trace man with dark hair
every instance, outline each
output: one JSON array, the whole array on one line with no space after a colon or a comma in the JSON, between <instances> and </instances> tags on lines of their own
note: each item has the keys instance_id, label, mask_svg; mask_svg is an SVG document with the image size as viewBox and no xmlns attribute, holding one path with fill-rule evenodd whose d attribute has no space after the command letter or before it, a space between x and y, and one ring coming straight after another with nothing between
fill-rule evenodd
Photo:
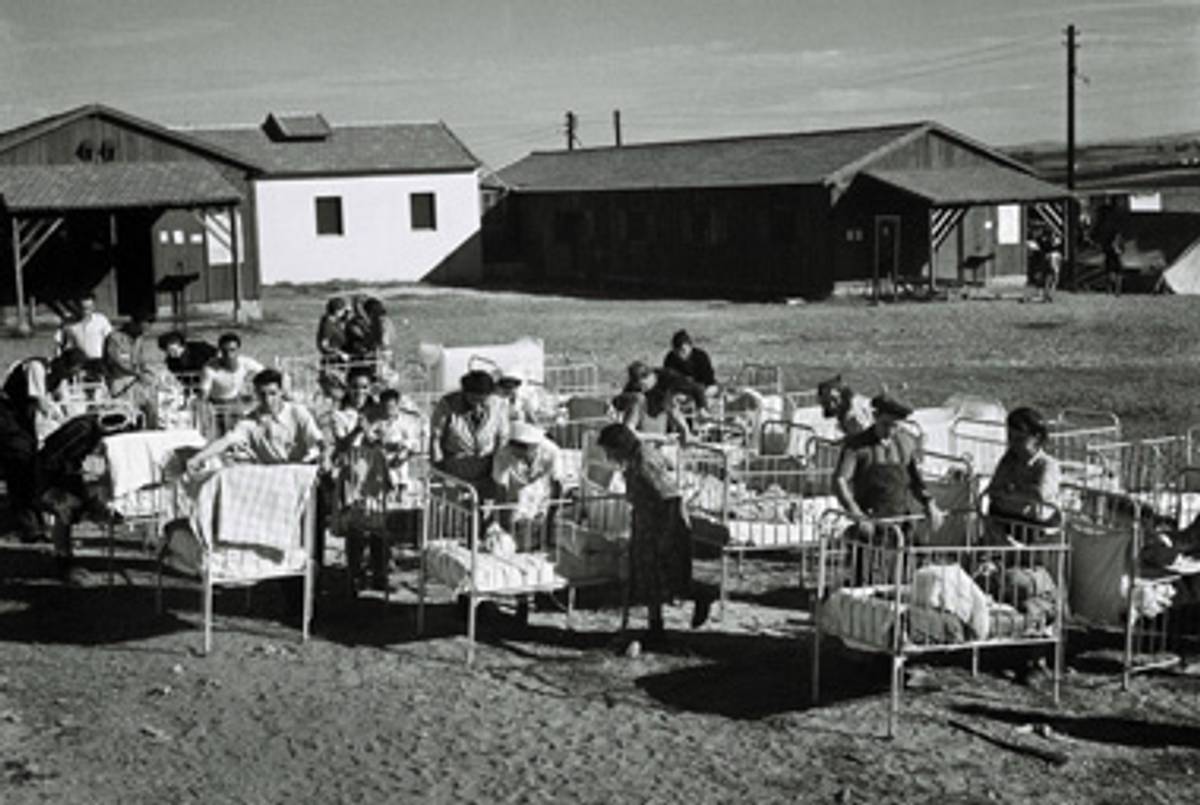
<instances>
[{"instance_id":1,"label":"man with dark hair","mask_svg":"<svg viewBox=\"0 0 1200 805\"><path fill-rule=\"evenodd\" d=\"M662 366L690 379L704 387L706 391L716 385L715 373L708 353L699 347L695 347L690 336L686 330L682 329L673 334L671 348L664 358Z\"/></svg>"},{"instance_id":2,"label":"man with dark hair","mask_svg":"<svg viewBox=\"0 0 1200 805\"><path fill-rule=\"evenodd\" d=\"M224 435L211 442L188 461L188 470L198 471L208 459L233 451L236 458L255 464L313 463L320 457L325 438L311 413L304 406L285 400L282 375L276 369L263 369L254 376L253 385L257 400L257 406Z\"/></svg>"},{"instance_id":3,"label":"man with dark hair","mask_svg":"<svg viewBox=\"0 0 1200 805\"><path fill-rule=\"evenodd\" d=\"M504 405L495 394L495 381L491 374L481 370L473 370L461 377L459 390L445 395L436 405L431 418L430 458L435 467L451 475L473 484L483 497L492 497L491 471L495 452L508 440L509 423Z\"/></svg>"},{"instance_id":4,"label":"man with dark hair","mask_svg":"<svg viewBox=\"0 0 1200 805\"><path fill-rule=\"evenodd\" d=\"M188 393L193 394L199 391L201 383L201 376L205 366L217 356L217 348L204 340L188 340L181 331L169 331L158 337L158 345L164 354L167 368L173 374Z\"/></svg>"},{"instance_id":5,"label":"man with dark hair","mask_svg":"<svg viewBox=\"0 0 1200 805\"><path fill-rule=\"evenodd\" d=\"M201 378L201 392L204 397L214 402L232 402L246 395L248 390L249 381L265 368L256 360L240 353L241 341L239 334L227 332L218 339L218 355L204 366Z\"/></svg>"}]
</instances>

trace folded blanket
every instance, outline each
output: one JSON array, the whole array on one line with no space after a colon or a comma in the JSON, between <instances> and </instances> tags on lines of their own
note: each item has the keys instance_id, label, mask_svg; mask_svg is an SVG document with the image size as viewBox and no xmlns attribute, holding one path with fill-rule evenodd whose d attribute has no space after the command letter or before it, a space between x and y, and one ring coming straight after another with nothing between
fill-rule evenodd
<instances>
[{"instance_id":1,"label":"folded blanket","mask_svg":"<svg viewBox=\"0 0 1200 805\"><path fill-rule=\"evenodd\" d=\"M202 485L196 500L191 524L196 535L211 547L234 545L273 550L283 554L296 547L300 538L301 516L313 491L317 468L312 465L236 465L219 470Z\"/></svg>"},{"instance_id":2,"label":"folded blanket","mask_svg":"<svg viewBox=\"0 0 1200 805\"><path fill-rule=\"evenodd\" d=\"M112 497L120 498L142 488L160 483L165 479L164 471L179 448L202 448L207 441L196 429L180 430L161 430L139 431L108 436L102 440Z\"/></svg>"}]
</instances>

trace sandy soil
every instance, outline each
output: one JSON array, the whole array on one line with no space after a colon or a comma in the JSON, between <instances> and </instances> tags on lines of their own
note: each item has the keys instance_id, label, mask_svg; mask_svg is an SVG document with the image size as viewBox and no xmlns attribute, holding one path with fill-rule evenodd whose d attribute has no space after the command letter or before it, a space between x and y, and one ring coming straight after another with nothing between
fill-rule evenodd
<instances>
[{"instance_id":1,"label":"sandy soil","mask_svg":"<svg viewBox=\"0 0 1200 805\"><path fill-rule=\"evenodd\" d=\"M684 606L669 611L670 644L632 659L612 647L620 612L601 590L584 597L569 632L557 601L545 600L523 628L502 608L485 611L477 664L466 668L461 623L448 594L439 593L424 637L415 635L415 576L407 565L393 575L398 590L387 605L374 593L351 599L336 566L324 575L314 638L304 646L279 585L219 593L215 653L199 657L197 595L176 579L167 592L168 615L156 615L149 565L127 560L111 588L95 545L83 556L90 575L74 588L50 581L46 550L2 541L0 606L0 801L5 803L266 802L1024 802L1192 802L1200 790L1200 680L1184 672L1139 678L1123 693L1113 666L1086 636L1075 635L1060 709L1052 706L1048 680L1014 681L1018 657L987 658L977 679L963 657L919 665L906 695L899 737L884 740L887 666L826 644L822 702L809 704L810 643L805 602L795 586L794 564L770 559L749 559L724 620L690 632ZM952 719L999 739L1066 754L1062 766L1005 748L950 725ZM699 575L714 578L717 562L699 561Z\"/></svg>"}]
</instances>

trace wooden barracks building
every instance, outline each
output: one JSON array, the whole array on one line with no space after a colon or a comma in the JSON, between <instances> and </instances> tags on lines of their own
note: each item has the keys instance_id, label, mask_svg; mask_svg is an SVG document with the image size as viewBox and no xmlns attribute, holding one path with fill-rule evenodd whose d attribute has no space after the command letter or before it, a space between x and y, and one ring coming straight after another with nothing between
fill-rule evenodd
<instances>
[{"instance_id":1,"label":"wooden barracks building","mask_svg":"<svg viewBox=\"0 0 1200 805\"><path fill-rule=\"evenodd\" d=\"M1000 152L934 122L913 124L645 144L533 153L499 172L508 194L484 219L485 276L518 282L682 295L705 294L758 297L826 296L841 282L935 287L941 283L1023 281L1027 272L1026 235L1029 214L1060 222L1067 191L1034 177L1030 169Z\"/></svg>"}]
</instances>

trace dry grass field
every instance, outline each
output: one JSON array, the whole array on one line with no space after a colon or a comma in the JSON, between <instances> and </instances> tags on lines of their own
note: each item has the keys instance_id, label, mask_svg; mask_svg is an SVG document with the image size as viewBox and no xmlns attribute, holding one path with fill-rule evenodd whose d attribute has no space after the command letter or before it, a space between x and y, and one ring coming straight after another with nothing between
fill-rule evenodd
<instances>
[{"instance_id":1,"label":"dry grass field","mask_svg":"<svg viewBox=\"0 0 1200 805\"><path fill-rule=\"evenodd\" d=\"M428 633L416 636L412 563L404 565L390 605L373 596L348 599L336 563L322 585L313 641L302 647L278 588L219 594L216 653L198 657L196 592L177 586L168 592L168 617L154 616L149 568L133 563L111 588L102 582L65 589L49 579L46 550L0 540L0 803L275 802L927 802L1193 802L1200 789L1200 682L1191 671L1140 677L1123 692L1111 660L1112 639L1073 633L1061 708L1053 708L1044 681L1017 682L1013 657L985 657L981 676L973 680L962 657L931 661L906 695L904 721L897 741L880 739L886 705L886 669L829 648L825 699L816 707L808 700L809 620L792 565L777 558L749 559L725 620L690 632L684 606L668 610L669 648L628 659L610 647L618 616L611 598L586 599L574 632L564 630L562 612L546 601L524 629L499 612L486 617L476 667L463 666L462 626L447 595L431 611ZM856 302L790 306L693 302L589 300L395 287L382 292L409 348L422 341L469 345L539 335L550 351L595 355L613 382L632 358L659 360L672 331L686 326L725 372L745 361L782 364L791 387L806 387L836 370L866 393L887 385L917 404L934 404L955 391L999 397L1004 403L1113 410L1133 437L1178 431L1200 420L1193 390L1200 365L1200 323L1192 299L1064 296L1052 304L988 301L870 306ZM264 322L244 330L245 351L261 358L309 352L324 290L271 289ZM1069 760L1058 766L957 730L951 718L1004 740L1062 752ZM0 358L48 348L48 330L31 342L3 341ZM712 580L718 563L704 557L696 572ZM215 339L220 322L201 322L197 332Z\"/></svg>"}]
</instances>

